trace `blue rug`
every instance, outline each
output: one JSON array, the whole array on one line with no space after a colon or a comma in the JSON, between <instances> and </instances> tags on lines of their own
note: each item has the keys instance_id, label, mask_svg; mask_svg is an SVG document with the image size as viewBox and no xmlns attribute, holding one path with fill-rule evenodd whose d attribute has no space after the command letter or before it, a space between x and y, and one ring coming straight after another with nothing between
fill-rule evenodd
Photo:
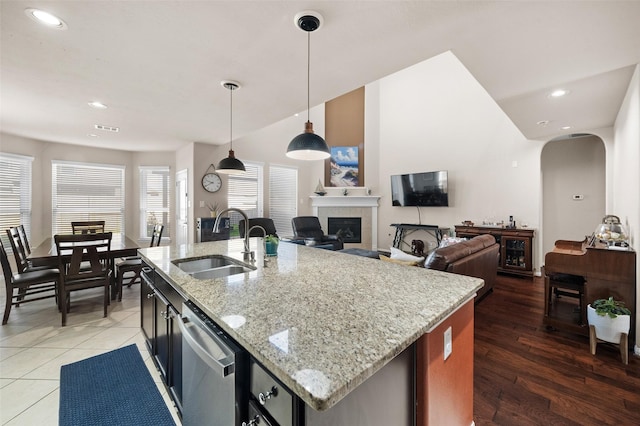
<instances>
[{"instance_id":1,"label":"blue rug","mask_svg":"<svg viewBox=\"0 0 640 426\"><path fill-rule=\"evenodd\" d=\"M128 346L61 367L60 387L59 426L129 425L144 426L176 425L135 344Z\"/></svg>"}]
</instances>

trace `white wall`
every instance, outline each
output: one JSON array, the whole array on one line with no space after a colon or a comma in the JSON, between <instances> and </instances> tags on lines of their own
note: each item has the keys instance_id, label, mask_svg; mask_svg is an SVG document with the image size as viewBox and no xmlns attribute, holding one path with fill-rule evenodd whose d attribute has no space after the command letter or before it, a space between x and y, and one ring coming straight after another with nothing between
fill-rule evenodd
<instances>
[{"instance_id":1,"label":"white wall","mask_svg":"<svg viewBox=\"0 0 640 426\"><path fill-rule=\"evenodd\" d=\"M614 125L614 146L612 174L613 183L612 198L613 210L628 227L631 235L631 245L638 251L640 243L640 109L640 65L636 67L626 95ZM640 298L640 259L636 253L636 354L640 355L640 347L638 343L640 339Z\"/></svg>"},{"instance_id":2,"label":"white wall","mask_svg":"<svg viewBox=\"0 0 640 426\"><path fill-rule=\"evenodd\" d=\"M448 170L450 199L450 207L424 207L420 209L421 223L452 227L468 219L479 225L483 220L507 222L511 214L519 225L527 225L539 232L540 214L539 207L541 190L540 173L540 153L544 143L527 140L469 72L451 52L447 52L382 79L366 88L379 96L377 109L367 103L366 128L370 130L372 121L377 121L379 130L378 169L377 183L373 183L367 175L368 186L379 189L380 199L379 248L389 247L393 239L392 223L419 223L417 208L391 207L389 175L425 171ZM534 242L534 266L538 271L540 266L539 245L540 238L537 233Z\"/></svg>"},{"instance_id":3,"label":"white wall","mask_svg":"<svg viewBox=\"0 0 640 426\"><path fill-rule=\"evenodd\" d=\"M542 152L541 162L543 183L543 232L540 234L544 254L554 249L555 241L561 239L580 241L591 234L606 214L605 187L605 145L599 136L588 136L579 138L558 140L547 143ZM572 195L583 195L583 200L574 200Z\"/></svg>"},{"instance_id":4,"label":"white wall","mask_svg":"<svg viewBox=\"0 0 640 426\"><path fill-rule=\"evenodd\" d=\"M8 134L2 132L0 151L10 153L34 156L32 179L33 183L32 196L32 233L30 242L33 246L37 246L46 238L50 237L52 232L51 223L52 208L51 203L51 161L56 160L121 165L125 165L125 209L137 213L125 216L125 231L128 237L137 240L139 235L139 224L137 212L139 208L139 189L138 170L139 166L167 165L174 169L174 152L141 153L89 147L36 140Z\"/></svg>"}]
</instances>

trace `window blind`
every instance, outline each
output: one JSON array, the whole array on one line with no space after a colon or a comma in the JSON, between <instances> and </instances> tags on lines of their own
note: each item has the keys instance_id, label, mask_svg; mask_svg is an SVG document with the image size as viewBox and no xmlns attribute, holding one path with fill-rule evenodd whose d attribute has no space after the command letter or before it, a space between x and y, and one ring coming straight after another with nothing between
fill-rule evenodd
<instances>
[{"instance_id":1,"label":"window blind","mask_svg":"<svg viewBox=\"0 0 640 426\"><path fill-rule=\"evenodd\" d=\"M155 225L160 224L164 225L163 235L167 238L170 234L169 230L170 228L170 167L161 167L142 166L139 168L140 190L140 239L150 239Z\"/></svg>"},{"instance_id":2,"label":"window blind","mask_svg":"<svg viewBox=\"0 0 640 426\"><path fill-rule=\"evenodd\" d=\"M298 180L298 172L297 168L281 166L270 166L269 173L269 215L273 220L279 236L293 235L291 222L292 218L297 216Z\"/></svg>"},{"instance_id":3,"label":"window blind","mask_svg":"<svg viewBox=\"0 0 640 426\"><path fill-rule=\"evenodd\" d=\"M3 153L0 156L0 229L3 231L1 235L6 250L10 252L11 248L6 235L5 229L22 224L29 240L30 238L32 194L32 167L33 157Z\"/></svg>"},{"instance_id":4,"label":"window blind","mask_svg":"<svg viewBox=\"0 0 640 426\"><path fill-rule=\"evenodd\" d=\"M263 213L263 165L259 163L254 163L244 162L246 173L239 175L229 175L228 184L228 207L233 207L238 208L246 212L249 217L262 217ZM229 215L231 224L231 236L239 236L237 228L241 215Z\"/></svg>"},{"instance_id":5,"label":"window blind","mask_svg":"<svg viewBox=\"0 0 640 426\"><path fill-rule=\"evenodd\" d=\"M125 200L125 166L109 165L52 161L52 234L65 233L72 233L71 222L76 221L105 220L105 231L125 234L124 214Z\"/></svg>"}]
</instances>

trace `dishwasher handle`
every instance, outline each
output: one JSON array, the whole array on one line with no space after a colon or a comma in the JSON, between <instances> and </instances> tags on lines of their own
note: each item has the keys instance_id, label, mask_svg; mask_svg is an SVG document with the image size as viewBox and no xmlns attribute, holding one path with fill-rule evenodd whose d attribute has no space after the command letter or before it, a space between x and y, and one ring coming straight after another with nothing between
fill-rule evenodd
<instances>
[{"instance_id":1,"label":"dishwasher handle","mask_svg":"<svg viewBox=\"0 0 640 426\"><path fill-rule=\"evenodd\" d=\"M223 377L227 377L235 372L235 353L229 354L225 344L221 341L219 337L211 334L207 332L208 337L227 355L221 360L213 356L199 343L197 338L193 334L192 328L196 327L201 328L206 334L205 325L192 321L189 317L178 314L171 310L172 316L174 316L180 330L183 338L186 342L201 359L219 375Z\"/></svg>"}]
</instances>

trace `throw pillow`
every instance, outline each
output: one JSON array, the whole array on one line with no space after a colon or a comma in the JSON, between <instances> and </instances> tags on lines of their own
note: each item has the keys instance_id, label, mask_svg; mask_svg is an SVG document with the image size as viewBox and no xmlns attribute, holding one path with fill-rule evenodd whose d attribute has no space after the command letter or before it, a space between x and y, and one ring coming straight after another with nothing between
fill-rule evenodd
<instances>
[{"instance_id":1,"label":"throw pillow","mask_svg":"<svg viewBox=\"0 0 640 426\"><path fill-rule=\"evenodd\" d=\"M393 259L403 261L413 262L417 262L419 263L423 262L425 258L423 257L414 256L406 253L396 248L392 247L390 249L390 258Z\"/></svg>"},{"instance_id":2,"label":"throw pillow","mask_svg":"<svg viewBox=\"0 0 640 426\"><path fill-rule=\"evenodd\" d=\"M389 263L394 263L407 266L419 266L421 265L421 261L407 261L395 259L388 257L384 255L380 254L379 257L382 261L391 262Z\"/></svg>"},{"instance_id":3,"label":"throw pillow","mask_svg":"<svg viewBox=\"0 0 640 426\"><path fill-rule=\"evenodd\" d=\"M468 240L465 238L444 236L439 245L439 248L445 247L456 244L460 242Z\"/></svg>"}]
</instances>

